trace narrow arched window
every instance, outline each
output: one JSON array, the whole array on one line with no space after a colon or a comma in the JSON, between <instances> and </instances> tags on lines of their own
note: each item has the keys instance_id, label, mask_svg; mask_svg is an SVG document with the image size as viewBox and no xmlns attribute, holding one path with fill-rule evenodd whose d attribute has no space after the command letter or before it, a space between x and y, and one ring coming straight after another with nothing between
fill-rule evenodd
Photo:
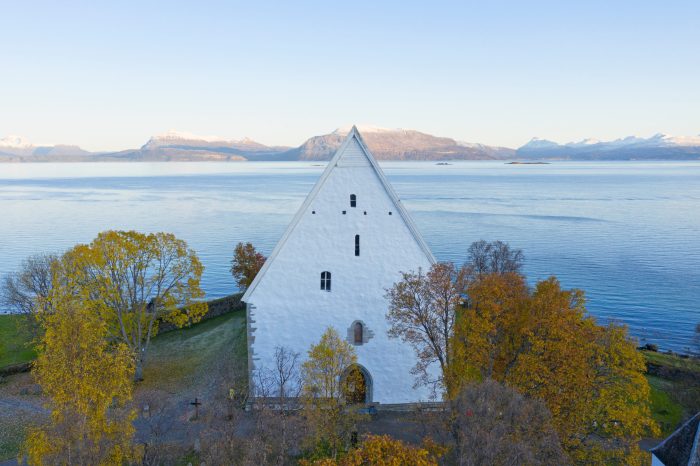
<instances>
[{"instance_id":1,"label":"narrow arched window","mask_svg":"<svg viewBox=\"0 0 700 466\"><path fill-rule=\"evenodd\" d=\"M355 235L355 256L360 256L360 235Z\"/></svg>"},{"instance_id":2,"label":"narrow arched window","mask_svg":"<svg viewBox=\"0 0 700 466\"><path fill-rule=\"evenodd\" d=\"M356 208L356 201L357 199L355 194L351 194L350 197L350 206L354 208L355 206Z\"/></svg>"},{"instance_id":3,"label":"narrow arched window","mask_svg":"<svg viewBox=\"0 0 700 466\"><path fill-rule=\"evenodd\" d=\"M355 344L362 344L363 342L363 326L361 322L356 322L354 325L354 339L353 339Z\"/></svg>"},{"instance_id":4,"label":"narrow arched window","mask_svg":"<svg viewBox=\"0 0 700 466\"><path fill-rule=\"evenodd\" d=\"M331 291L331 273L328 271L323 271L321 274L321 290L327 291Z\"/></svg>"}]
</instances>

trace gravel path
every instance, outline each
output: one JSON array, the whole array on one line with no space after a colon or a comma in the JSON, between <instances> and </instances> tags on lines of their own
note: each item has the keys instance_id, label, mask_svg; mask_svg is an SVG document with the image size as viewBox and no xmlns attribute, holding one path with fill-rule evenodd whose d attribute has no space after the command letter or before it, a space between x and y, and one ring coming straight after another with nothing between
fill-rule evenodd
<instances>
[{"instance_id":1,"label":"gravel path","mask_svg":"<svg viewBox=\"0 0 700 466\"><path fill-rule=\"evenodd\" d=\"M41 399L37 398L32 400L19 399L17 398L12 397L8 398L0 398L0 412L7 413L13 413L19 411L30 412L39 415L48 415L49 411L41 405Z\"/></svg>"}]
</instances>

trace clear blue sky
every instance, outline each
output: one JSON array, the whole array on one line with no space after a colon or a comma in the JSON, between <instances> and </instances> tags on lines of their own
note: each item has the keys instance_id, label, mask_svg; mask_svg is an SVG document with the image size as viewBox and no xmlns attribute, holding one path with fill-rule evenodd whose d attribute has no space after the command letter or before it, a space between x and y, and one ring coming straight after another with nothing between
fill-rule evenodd
<instances>
[{"instance_id":1,"label":"clear blue sky","mask_svg":"<svg viewBox=\"0 0 700 466\"><path fill-rule=\"evenodd\" d=\"M91 150L110 150L141 146L151 135L171 129L232 138L248 137L270 144L298 145L309 136L354 123L417 129L466 141L519 147L534 135L563 142L588 137L611 139L633 134L648 136L658 131L682 135L700 134L700 1L470 2L411 1L389 2L307 2L51 1L7 0L0 5L0 137L16 133L38 143L76 143Z\"/></svg>"}]
</instances>

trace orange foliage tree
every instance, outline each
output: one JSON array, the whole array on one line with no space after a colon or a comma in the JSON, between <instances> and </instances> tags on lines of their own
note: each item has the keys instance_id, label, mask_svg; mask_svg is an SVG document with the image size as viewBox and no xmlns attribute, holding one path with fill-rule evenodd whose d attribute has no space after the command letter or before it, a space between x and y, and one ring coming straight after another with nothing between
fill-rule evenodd
<instances>
[{"instance_id":1,"label":"orange foliage tree","mask_svg":"<svg viewBox=\"0 0 700 466\"><path fill-rule=\"evenodd\" d=\"M264 264L266 260L264 255L256 251L255 247L249 242L246 243L240 242L234 247L234 254L231 265L231 272L239 289L244 290L248 288Z\"/></svg>"},{"instance_id":2,"label":"orange foliage tree","mask_svg":"<svg viewBox=\"0 0 700 466\"><path fill-rule=\"evenodd\" d=\"M642 464L646 458L637 445L643 435L658 433L658 427L651 417L649 403L650 388L644 375L645 365L643 357L628 338L626 328L618 325L599 326L586 312L584 294L579 290L563 290L555 277L539 282L532 291L528 289L523 276L514 273L485 275L471 282L467 291L468 299L458 318L452 339L453 361L448 375L455 390L473 381L493 379L516 389L525 395L543 400L550 411L564 448L575 463Z\"/></svg>"}]
</instances>

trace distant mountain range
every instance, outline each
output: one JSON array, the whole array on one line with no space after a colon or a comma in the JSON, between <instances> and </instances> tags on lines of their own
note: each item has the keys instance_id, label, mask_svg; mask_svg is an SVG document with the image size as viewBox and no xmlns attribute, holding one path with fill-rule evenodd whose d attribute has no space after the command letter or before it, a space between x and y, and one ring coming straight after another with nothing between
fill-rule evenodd
<instances>
[{"instance_id":1,"label":"distant mountain range","mask_svg":"<svg viewBox=\"0 0 700 466\"><path fill-rule=\"evenodd\" d=\"M446 137L439 137L413 130L358 127L367 144L378 160L427 160L432 161L465 160L691 160L700 159L700 136L680 137L658 134L649 138L630 137L606 142L590 139L566 144L535 138L518 149L462 142ZM34 145L19 137L0 138L0 162L59 162L92 161L280 161L298 160L319 161L329 160L342 142L350 128L340 128L330 133L312 137L298 147L268 146L249 139L231 140L215 137L204 137L172 131L151 138L141 148L114 152L88 152L75 145Z\"/></svg>"},{"instance_id":2,"label":"distant mountain range","mask_svg":"<svg viewBox=\"0 0 700 466\"><path fill-rule=\"evenodd\" d=\"M41 159L62 161L65 159L84 157L90 155L90 153L74 145L35 146L24 139L16 136L10 136L0 139L0 162L29 161L33 161L32 158Z\"/></svg>"},{"instance_id":3,"label":"distant mountain range","mask_svg":"<svg viewBox=\"0 0 700 466\"><path fill-rule=\"evenodd\" d=\"M461 143L449 138L435 136L413 130L379 128L375 127L358 127L363 138L375 157L380 160L433 160L437 161L454 160L505 159L512 158L516 151L507 148L490 146L479 144ZM310 138L299 147L288 151L283 155L291 160L329 160L345 138L351 128L340 128L331 133Z\"/></svg>"},{"instance_id":4,"label":"distant mountain range","mask_svg":"<svg viewBox=\"0 0 700 466\"><path fill-rule=\"evenodd\" d=\"M700 159L700 135L687 137L676 137L660 133L648 138L641 138L633 136L606 142L593 139L587 139L577 142L562 144L538 138L534 138L516 151L517 157L521 159L534 159L541 160L545 159L560 160L693 160Z\"/></svg>"},{"instance_id":5,"label":"distant mountain range","mask_svg":"<svg viewBox=\"0 0 700 466\"><path fill-rule=\"evenodd\" d=\"M258 160L277 160L279 155L289 150L289 147L279 146L267 146L247 138L239 140L230 140L214 137L203 137L181 132L170 131L164 134L151 137L147 143L138 149L131 150L101 155L114 159L121 159L133 161L231 161Z\"/></svg>"}]
</instances>

